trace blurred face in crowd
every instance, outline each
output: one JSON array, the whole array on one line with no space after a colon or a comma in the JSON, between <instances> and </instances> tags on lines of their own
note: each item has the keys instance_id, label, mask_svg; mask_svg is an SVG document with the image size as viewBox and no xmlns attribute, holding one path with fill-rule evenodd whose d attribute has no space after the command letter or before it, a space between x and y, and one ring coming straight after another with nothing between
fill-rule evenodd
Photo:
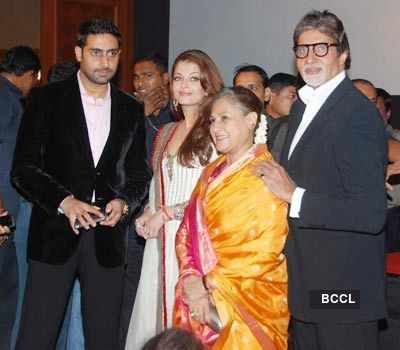
<instances>
[{"instance_id":1,"label":"blurred face in crowd","mask_svg":"<svg viewBox=\"0 0 400 350\"><path fill-rule=\"evenodd\" d=\"M385 101L383 97L381 96L377 96L377 99L376 104L381 116L385 122L389 122L388 121L390 118L391 114L386 107Z\"/></svg>"},{"instance_id":2,"label":"blurred face in crowd","mask_svg":"<svg viewBox=\"0 0 400 350\"><path fill-rule=\"evenodd\" d=\"M275 92L271 90L270 98L269 102L267 106L267 113L273 117L281 117L289 115L292 105L296 101L297 97L297 90L295 86L287 86Z\"/></svg>"},{"instance_id":3,"label":"blurred face in crowd","mask_svg":"<svg viewBox=\"0 0 400 350\"><path fill-rule=\"evenodd\" d=\"M252 72L240 72L236 77L234 82L234 86L241 86L250 90L264 103L264 101L268 101L269 97L263 85L263 81L261 76L256 72Z\"/></svg>"},{"instance_id":4,"label":"blurred face in crowd","mask_svg":"<svg viewBox=\"0 0 400 350\"><path fill-rule=\"evenodd\" d=\"M35 72L32 70L30 70L25 72L21 75L20 76L16 76L16 82L15 80L16 85L21 91L23 96L26 97L34 86L38 84L40 80L40 72Z\"/></svg>"},{"instance_id":5,"label":"blurred face in crowd","mask_svg":"<svg viewBox=\"0 0 400 350\"><path fill-rule=\"evenodd\" d=\"M347 56L347 51L339 55L336 46L330 46L326 55L322 57L318 57L314 52L312 47L309 46L308 55L304 58L296 58L297 68L306 84L314 88L317 88L330 80L345 69L345 63ZM302 33L299 37L297 45L307 45L321 43L336 44L334 40L329 36L315 29L311 29Z\"/></svg>"},{"instance_id":6,"label":"blurred face in crowd","mask_svg":"<svg viewBox=\"0 0 400 350\"><path fill-rule=\"evenodd\" d=\"M172 93L173 97L182 107L187 106L194 106L199 105L203 102L204 98L207 94L201 84L201 74L200 69L198 65L192 62L188 61L181 61L177 63L172 79Z\"/></svg>"},{"instance_id":7,"label":"blurred face in crowd","mask_svg":"<svg viewBox=\"0 0 400 350\"><path fill-rule=\"evenodd\" d=\"M135 95L142 101L144 100L144 96L158 88L162 87L166 87L168 83L168 73L166 72L162 73L159 68L154 62L150 61L140 61L134 65L133 72L133 84Z\"/></svg>"},{"instance_id":8,"label":"blurred face in crowd","mask_svg":"<svg viewBox=\"0 0 400 350\"><path fill-rule=\"evenodd\" d=\"M361 82L355 82L354 85L359 91L369 99L372 103L376 104L377 102L377 93L376 88L372 85Z\"/></svg>"},{"instance_id":9,"label":"blurred face in crowd","mask_svg":"<svg viewBox=\"0 0 400 350\"><path fill-rule=\"evenodd\" d=\"M257 115L255 112L251 112L245 115L236 102L231 98L227 97L223 97L214 102L211 110L210 123L210 133L216 148L218 152L229 155L232 162L236 160L250 148L253 142L254 135L254 131L257 121Z\"/></svg>"},{"instance_id":10,"label":"blurred face in crowd","mask_svg":"<svg viewBox=\"0 0 400 350\"><path fill-rule=\"evenodd\" d=\"M80 65L80 70L86 79L93 84L100 85L107 84L115 74L117 70L119 61L120 51L119 44L117 38L110 34L89 34L87 37L85 46L82 48L77 46L75 49L76 58Z\"/></svg>"}]
</instances>

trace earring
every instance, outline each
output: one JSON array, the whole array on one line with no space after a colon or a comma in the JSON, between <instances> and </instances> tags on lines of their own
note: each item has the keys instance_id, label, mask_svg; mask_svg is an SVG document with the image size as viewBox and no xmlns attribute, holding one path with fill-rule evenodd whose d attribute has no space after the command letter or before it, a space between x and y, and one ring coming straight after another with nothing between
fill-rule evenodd
<instances>
[{"instance_id":1,"label":"earring","mask_svg":"<svg viewBox=\"0 0 400 350\"><path fill-rule=\"evenodd\" d=\"M173 104L173 109L176 111L178 107L178 101L175 99L174 98L172 102Z\"/></svg>"}]
</instances>

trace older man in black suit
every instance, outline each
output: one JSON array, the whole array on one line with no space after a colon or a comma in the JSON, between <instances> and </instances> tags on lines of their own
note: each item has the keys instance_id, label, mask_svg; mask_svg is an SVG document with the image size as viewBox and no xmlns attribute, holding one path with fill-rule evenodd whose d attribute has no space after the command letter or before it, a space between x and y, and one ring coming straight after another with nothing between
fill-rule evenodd
<instances>
[{"instance_id":1,"label":"older man in black suit","mask_svg":"<svg viewBox=\"0 0 400 350\"><path fill-rule=\"evenodd\" d=\"M289 121L289 130L283 152L282 167L273 161L260 165L256 171L262 175L267 186L279 197L290 203L289 223L290 231L286 245L289 279L289 306L293 317L292 330L295 350L316 350L378 349L378 319L385 317L384 286L384 236L382 232L385 220L385 166L387 162L387 146L385 132L376 107L357 91L344 72L350 65L350 49L342 22L333 13L314 11L307 14L298 24L294 33L294 51L298 69L306 84L299 92L300 100L294 104Z\"/></svg>"},{"instance_id":2,"label":"older man in black suit","mask_svg":"<svg viewBox=\"0 0 400 350\"><path fill-rule=\"evenodd\" d=\"M126 230L130 213L138 210L147 193L150 177L146 161L145 138L142 105L109 83L117 69L120 51L120 34L117 28L110 20L93 20L81 24L75 54L81 68L72 80L50 84L36 91L29 102L21 124L16 147L12 177L15 184L27 198L34 203L30 227L28 251L29 271L17 349L53 349L55 344L65 308L74 279L78 275L81 283L83 319L86 345L87 349L117 349L119 317L122 296L126 243Z\"/></svg>"}]
</instances>

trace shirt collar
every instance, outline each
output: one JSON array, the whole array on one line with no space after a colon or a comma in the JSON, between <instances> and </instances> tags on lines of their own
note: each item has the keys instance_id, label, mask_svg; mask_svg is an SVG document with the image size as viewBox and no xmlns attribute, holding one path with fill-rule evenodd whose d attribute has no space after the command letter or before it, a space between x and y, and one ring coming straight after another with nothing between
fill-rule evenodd
<instances>
[{"instance_id":1,"label":"shirt collar","mask_svg":"<svg viewBox=\"0 0 400 350\"><path fill-rule=\"evenodd\" d=\"M100 98L102 97L97 97L97 98L90 95L88 93L84 86L80 77L80 70L78 70L77 75L78 82L81 95L82 99L83 99L88 103L93 104L91 105L103 106L111 99L110 88L110 83L107 84L107 92L105 96L106 97Z\"/></svg>"},{"instance_id":2,"label":"shirt collar","mask_svg":"<svg viewBox=\"0 0 400 350\"><path fill-rule=\"evenodd\" d=\"M340 83L345 79L346 75L345 71L342 71L333 78L322 85L315 89L308 85L306 85L300 89L298 93L300 98L306 105L316 100L322 102L324 102Z\"/></svg>"}]
</instances>

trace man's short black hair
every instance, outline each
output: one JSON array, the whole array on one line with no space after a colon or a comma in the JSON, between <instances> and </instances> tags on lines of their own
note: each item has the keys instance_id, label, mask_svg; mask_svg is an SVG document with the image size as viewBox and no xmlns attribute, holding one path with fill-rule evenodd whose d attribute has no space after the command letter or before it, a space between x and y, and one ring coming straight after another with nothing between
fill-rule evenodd
<instances>
[{"instance_id":1,"label":"man's short black hair","mask_svg":"<svg viewBox=\"0 0 400 350\"><path fill-rule=\"evenodd\" d=\"M376 88L377 96L378 97L382 97L384 101L385 105L387 111L391 111L392 107L392 97L387 91L382 88Z\"/></svg>"},{"instance_id":2,"label":"man's short black hair","mask_svg":"<svg viewBox=\"0 0 400 350\"><path fill-rule=\"evenodd\" d=\"M270 78L269 82L269 86L271 90L275 93L278 93L284 88L291 86L297 87L297 77L293 75L285 73L276 73Z\"/></svg>"},{"instance_id":3,"label":"man's short black hair","mask_svg":"<svg viewBox=\"0 0 400 350\"><path fill-rule=\"evenodd\" d=\"M50 67L48 74L48 81L49 83L66 80L76 74L79 68L78 64L74 61L65 61L67 62L59 63L55 64Z\"/></svg>"},{"instance_id":4,"label":"man's short black hair","mask_svg":"<svg viewBox=\"0 0 400 350\"><path fill-rule=\"evenodd\" d=\"M375 88L374 84L370 81L366 79L358 78L356 79L352 79L353 84L358 84L371 86L371 87Z\"/></svg>"},{"instance_id":5,"label":"man's short black hair","mask_svg":"<svg viewBox=\"0 0 400 350\"><path fill-rule=\"evenodd\" d=\"M77 38L77 46L82 48L86 45L87 37L92 34L92 35L103 34L110 34L117 38L120 47L121 45L121 34L117 26L113 22L112 20L106 19L93 18L80 24L79 32Z\"/></svg>"},{"instance_id":6,"label":"man's short black hair","mask_svg":"<svg viewBox=\"0 0 400 350\"><path fill-rule=\"evenodd\" d=\"M133 63L135 64L143 62L151 62L155 64L158 68L161 74L168 72L168 62L166 58L161 55L157 53L150 53L150 54L143 56L142 56Z\"/></svg>"},{"instance_id":7,"label":"man's short black hair","mask_svg":"<svg viewBox=\"0 0 400 350\"><path fill-rule=\"evenodd\" d=\"M255 65L242 65L235 69L233 80L233 85L235 85L235 81L238 75L243 72L253 72L257 74L261 77L264 89L265 87L266 89L269 85L269 79L268 75L264 69L259 66Z\"/></svg>"},{"instance_id":8,"label":"man's short black hair","mask_svg":"<svg viewBox=\"0 0 400 350\"><path fill-rule=\"evenodd\" d=\"M20 76L26 72L31 70L35 73L39 72L41 68L40 60L38 56L31 47L25 46L16 46L6 51L4 58L0 64L0 72L4 72L14 74Z\"/></svg>"}]
</instances>

